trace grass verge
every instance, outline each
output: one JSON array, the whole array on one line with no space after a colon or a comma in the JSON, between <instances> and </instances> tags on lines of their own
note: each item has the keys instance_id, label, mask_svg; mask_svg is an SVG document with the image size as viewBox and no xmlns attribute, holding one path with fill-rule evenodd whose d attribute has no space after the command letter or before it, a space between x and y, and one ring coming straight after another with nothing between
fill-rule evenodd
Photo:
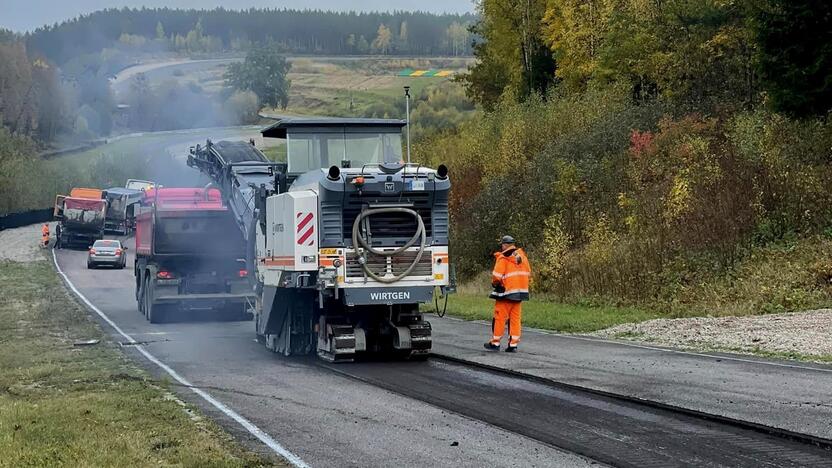
<instances>
[{"instance_id":1,"label":"grass verge","mask_svg":"<svg viewBox=\"0 0 832 468\"><path fill-rule=\"evenodd\" d=\"M536 299L523 303L522 321L524 326L569 333L581 333L594 331L625 323L639 322L659 317L659 314L635 308L618 307L598 305L582 305L566 304ZM449 297L447 314L467 320L491 320L493 316L494 301L487 298L487 294L478 294L462 292ZM429 306L427 311L431 311L433 307Z\"/></svg>"},{"instance_id":2,"label":"grass verge","mask_svg":"<svg viewBox=\"0 0 832 468\"><path fill-rule=\"evenodd\" d=\"M4 285L0 299L0 455L0 466L146 466L155 465L216 466L274 466L277 462L245 451L211 421L200 417L194 409L181 403L162 383L150 380L147 374L129 361L67 293L49 262L19 263L4 261L0 263L0 284ZM78 340L99 339L100 344L89 346L74 346Z\"/></svg>"}]
</instances>

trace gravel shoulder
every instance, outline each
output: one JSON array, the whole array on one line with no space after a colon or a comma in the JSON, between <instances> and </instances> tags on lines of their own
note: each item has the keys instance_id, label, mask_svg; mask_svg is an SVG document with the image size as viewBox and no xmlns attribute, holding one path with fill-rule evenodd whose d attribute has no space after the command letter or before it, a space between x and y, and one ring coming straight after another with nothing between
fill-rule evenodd
<instances>
[{"instance_id":1,"label":"gravel shoulder","mask_svg":"<svg viewBox=\"0 0 832 468\"><path fill-rule=\"evenodd\" d=\"M40 224L36 224L18 228L8 229L0 231L0 261L4 260L24 263L28 263L38 261L44 261L45 257L41 255L39 246L40 238ZM50 224L50 229L54 228L53 224Z\"/></svg>"},{"instance_id":2,"label":"gravel shoulder","mask_svg":"<svg viewBox=\"0 0 832 468\"><path fill-rule=\"evenodd\" d=\"M832 362L832 308L804 312L736 317L705 317L674 319L656 319L634 324L617 325L591 334L598 337L646 342L687 349L727 351L780 357L819 362Z\"/></svg>"}]
</instances>

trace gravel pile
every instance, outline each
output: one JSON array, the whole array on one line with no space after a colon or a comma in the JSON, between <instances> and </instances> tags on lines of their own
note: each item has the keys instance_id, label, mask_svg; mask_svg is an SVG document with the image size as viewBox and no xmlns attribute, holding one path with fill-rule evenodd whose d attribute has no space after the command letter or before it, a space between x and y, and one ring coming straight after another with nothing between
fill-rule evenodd
<instances>
[{"instance_id":1,"label":"gravel pile","mask_svg":"<svg viewBox=\"0 0 832 468\"><path fill-rule=\"evenodd\" d=\"M4 230L0 231L0 261L6 260L18 262L25 262L42 261L46 259L41 255L39 243L41 238L41 223L28 226ZM50 223L50 229L54 229L54 223Z\"/></svg>"},{"instance_id":2,"label":"gravel pile","mask_svg":"<svg viewBox=\"0 0 832 468\"><path fill-rule=\"evenodd\" d=\"M622 338L684 348L723 350L754 353L766 352L783 353L795 353L812 359L824 357L827 361L832 355L832 309L824 309L806 312L736 317L707 317L676 319L657 319L635 324L623 324L593 333L593 335L608 338Z\"/></svg>"}]
</instances>

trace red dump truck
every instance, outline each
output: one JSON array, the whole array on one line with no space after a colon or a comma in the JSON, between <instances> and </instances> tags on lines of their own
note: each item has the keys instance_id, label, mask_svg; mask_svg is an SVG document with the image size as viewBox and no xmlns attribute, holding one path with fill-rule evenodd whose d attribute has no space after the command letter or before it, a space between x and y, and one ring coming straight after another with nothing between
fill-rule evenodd
<instances>
[{"instance_id":1,"label":"red dump truck","mask_svg":"<svg viewBox=\"0 0 832 468\"><path fill-rule=\"evenodd\" d=\"M136 223L136 257L134 270L138 308L151 323L165 322L172 314L187 315L209 313L222 315L229 318L250 317L250 309L256 297L247 277L248 271L245 267L244 242L231 213L223 203L219 190L208 188L153 188L146 191L135 211Z\"/></svg>"},{"instance_id":2,"label":"red dump truck","mask_svg":"<svg viewBox=\"0 0 832 468\"><path fill-rule=\"evenodd\" d=\"M95 241L103 238L108 204L107 200L103 199L101 190L84 188L73 188L69 196L59 194L56 198L53 215L60 223L59 235L56 239L60 247L74 246L86 248L92 245Z\"/></svg>"}]
</instances>

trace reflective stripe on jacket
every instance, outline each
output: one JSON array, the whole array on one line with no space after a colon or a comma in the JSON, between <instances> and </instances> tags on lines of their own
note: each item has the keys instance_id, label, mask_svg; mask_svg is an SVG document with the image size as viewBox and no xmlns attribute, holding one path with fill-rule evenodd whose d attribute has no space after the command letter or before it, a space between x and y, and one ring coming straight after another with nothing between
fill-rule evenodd
<instances>
[{"instance_id":1,"label":"reflective stripe on jacket","mask_svg":"<svg viewBox=\"0 0 832 468\"><path fill-rule=\"evenodd\" d=\"M492 274L492 285L496 289L488 296L493 299L497 299L515 301L526 301L530 298L529 289L531 274L530 264L526 255L522 249L512 247L504 251L495 253L495 264Z\"/></svg>"}]
</instances>

